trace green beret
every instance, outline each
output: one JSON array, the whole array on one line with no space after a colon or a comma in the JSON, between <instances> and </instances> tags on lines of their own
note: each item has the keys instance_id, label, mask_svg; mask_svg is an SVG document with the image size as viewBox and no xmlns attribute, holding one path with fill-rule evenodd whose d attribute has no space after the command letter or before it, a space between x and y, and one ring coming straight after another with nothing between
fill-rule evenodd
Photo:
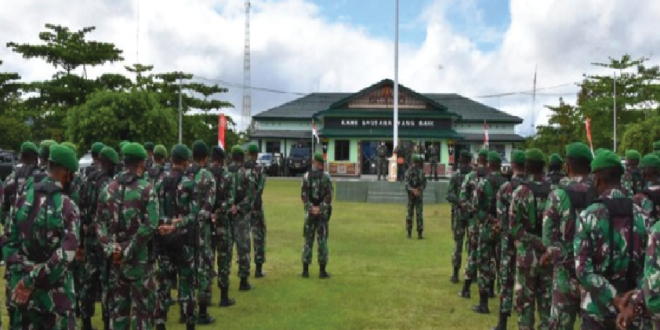
<instances>
[{"instance_id":1,"label":"green beret","mask_svg":"<svg viewBox=\"0 0 660 330\"><path fill-rule=\"evenodd\" d=\"M119 144L120 149L127 144L131 143L130 142L125 140L123 142L122 140Z\"/></svg>"},{"instance_id":2,"label":"green beret","mask_svg":"<svg viewBox=\"0 0 660 330\"><path fill-rule=\"evenodd\" d=\"M42 148L47 148L55 144L57 144L57 142L53 140L47 139L49 140L45 140L41 141L39 147Z\"/></svg>"},{"instance_id":3,"label":"green beret","mask_svg":"<svg viewBox=\"0 0 660 330\"><path fill-rule=\"evenodd\" d=\"M250 144L248 147L248 153L253 154L259 153L259 149L257 145L255 144Z\"/></svg>"},{"instance_id":4,"label":"green beret","mask_svg":"<svg viewBox=\"0 0 660 330\"><path fill-rule=\"evenodd\" d=\"M145 142L144 144L144 148L148 151L154 151L155 146L153 142Z\"/></svg>"},{"instance_id":5,"label":"green beret","mask_svg":"<svg viewBox=\"0 0 660 330\"><path fill-rule=\"evenodd\" d=\"M50 148L49 161L55 164L57 164L63 167L69 171L74 172L78 170L78 160L73 150L62 145L52 145Z\"/></svg>"},{"instance_id":6,"label":"green beret","mask_svg":"<svg viewBox=\"0 0 660 330\"><path fill-rule=\"evenodd\" d=\"M486 157L490 154L489 153L487 149L483 149L478 152L478 157Z\"/></svg>"},{"instance_id":7,"label":"green beret","mask_svg":"<svg viewBox=\"0 0 660 330\"><path fill-rule=\"evenodd\" d=\"M76 147L73 143L69 142L62 142L61 145L68 148L75 153L77 152L77 148Z\"/></svg>"},{"instance_id":8,"label":"green beret","mask_svg":"<svg viewBox=\"0 0 660 330\"><path fill-rule=\"evenodd\" d=\"M653 143L653 150L656 151L660 151L660 141L657 141Z\"/></svg>"},{"instance_id":9,"label":"green beret","mask_svg":"<svg viewBox=\"0 0 660 330\"><path fill-rule=\"evenodd\" d=\"M106 146L102 143L100 142L96 142L92 144L91 148L91 152L97 154L101 153L99 152Z\"/></svg>"},{"instance_id":10,"label":"green beret","mask_svg":"<svg viewBox=\"0 0 660 330\"><path fill-rule=\"evenodd\" d=\"M186 146L181 144L177 144L172 148L171 153L172 157L176 157L181 159L183 160L187 160L190 158L190 154L189 150Z\"/></svg>"},{"instance_id":11,"label":"green beret","mask_svg":"<svg viewBox=\"0 0 660 330\"><path fill-rule=\"evenodd\" d=\"M130 143L125 145L122 149L122 153L124 157L129 157L143 160L147 159L148 156L146 151L142 145L138 143Z\"/></svg>"},{"instance_id":12,"label":"green beret","mask_svg":"<svg viewBox=\"0 0 660 330\"><path fill-rule=\"evenodd\" d=\"M502 160L500 155L498 152L492 151L488 153L487 157L487 161L490 163L500 163L501 165Z\"/></svg>"},{"instance_id":13,"label":"green beret","mask_svg":"<svg viewBox=\"0 0 660 330\"><path fill-rule=\"evenodd\" d=\"M583 143L579 142L575 142L566 146L566 157L576 159L581 159L589 161L589 162L593 160L593 155L591 151L587 145Z\"/></svg>"},{"instance_id":14,"label":"green beret","mask_svg":"<svg viewBox=\"0 0 660 330\"><path fill-rule=\"evenodd\" d=\"M598 153L591 163L591 168L594 173L604 169L615 168L617 167L622 168L621 160L618 155L609 150L605 150Z\"/></svg>"},{"instance_id":15,"label":"green beret","mask_svg":"<svg viewBox=\"0 0 660 330\"><path fill-rule=\"evenodd\" d=\"M36 145L32 142L31 142L27 141L29 142L24 142L21 146L20 150L21 154L32 153L38 154L40 152L39 151Z\"/></svg>"},{"instance_id":16,"label":"green beret","mask_svg":"<svg viewBox=\"0 0 660 330\"><path fill-rule=\"evenodd\" d=\"M545 156L541 150L537 148L533 148L525 151L525 157L526 161L530 161L541 162L545 163L546 161Z\"/></svg>"},{"instance_id":17,"label":"green beret","mask_svg":"<svg viewBox=\"0 0 660 330\"><path fill-rule=\"evenodd\" d=\"M157 155L162 157L165 158L167 157L167 152L166 148L162 145L156 145L153 150L154 155Z\"/></svg>"},{"instance_id":18,"label":"green beret","mask_svg":"<svg viewBox=\"0 0 660 330\"><path fill-rule=\"evenodd\" d=\"M460 154L460 158L461 157L469 159L472 159L473 157L473 156L469 151L465 150L461 150Z\"/></svg>"},{"instance_id":19,"label":"green beret","mask_svg":"<svg viewBox=\"0 0 660 330\"><path fill-rule=\"evenodd\" d=\"M118 154L117 153L113 148L109 147L105 146L107 147L103 147L99 153L100 156L102 156L113 164L117 165L118 164L120 163Z\"/></svg>"},{"instance_id":20,"label":"green beret","mask_svg":"<svg viewBox=\"0 0 660 330\"><path fill-rule=\"evenodd\" d=\"M659 156L652 154L648 154L650 155L645 155L641 160L639 166L641 168L649 167L660 168L660 157L657 157Z\"/></svg>"},{"instance_id":21,"label":"green beret","mask_svg":"<svg viewBox=\"0 0 660 330\"><path fill-rule=\"evenodd\" d=\"M197 154L202 157L207 157L209 154L209 150L208 146L204 141L198 140L193 143L193 154Z\"/></svg>"},{"instance_id":22,"label":"green beret","mask_svg":"<svg viewBox=\"0 0 660 330\"><path fill-rule=\"evenodd\" d=\"M625 158L628 160L635 160L639 161L642 157L640 153L638 151L634 150L627 150L625 154Z\"/></svg>"},{"instance_id":23,"label":"green beret","mask_svg":"<svg viewBox=\"0 0 660 330\"><path fill-rule=\"evenodd\" d=\"M231 151L232 155L244 155L244 150L238 145L236 145L232 147Z\"/></svg>"},{"instance_id":24,"label":"green beret","mask_svg":"<svg viewBox=\"0 0 660 330\"><path fill-rule=\"evenodd\" d=\"M608 149L604 148L600 148L595 151L595 156L597 156L601 153L606 152L604 151L609 151Z\"/></svg>"},{"instance_id":25,"label":"green beret","mask_svg":"<svg viewBox=\"0 0 660 330\"><path fill-rule=\"evenodd\" d=\"M324 162L324 158L322 153L318 152L317 152L315 153L314 154L314 158L313 156L314 161L320 162L322 163ZM256 148L256 145L255 146Z\"/></svg>"},{"instance_id":26,"label":"green beret","mask_svg":"<svg viewBox=\"0 0 660 330\"><path fill-rule=\"evenodd\" d=\"M515 164L525 164L525 152L518 150L517 150L513 152L511 158L511 162Z\"/></svg>"},{"instance_id":27,"label":"green beret","mask_svg":"<svg viewBox=\"0 0 660 330\"><path fill-rule=\"evenodd\" d=\"M563 164L564 162L562 158L559 154L555 153L549 156L548 163L551 164Z\"/></svg>"},{"instance_id":28,"label":"green beret","mask_svg":"<svg viewBox=\"0 0 660 330\"><path fill-rule=\"evenodd\" d=\"M412 161L415 162L420 162L421 160L421 156L418 154L414 154L412 157Z\"/></svg>"}]
</instances>

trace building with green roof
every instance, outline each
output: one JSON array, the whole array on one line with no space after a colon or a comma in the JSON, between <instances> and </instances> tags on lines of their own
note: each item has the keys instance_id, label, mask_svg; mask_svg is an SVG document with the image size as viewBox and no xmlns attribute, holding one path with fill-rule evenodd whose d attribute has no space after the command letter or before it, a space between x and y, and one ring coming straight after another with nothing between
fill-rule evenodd
<instances>
[{"instance_id":1,"label":"building with green roof","mask_svg":"<svg viewBox=\"0 0 660 330\"><path fill-rule=\"evenodd\" d=\"M386 79L355 93L313 93L265 111L253 116L253 125L250 137L252 142L257 144L262 152L288 154L292 146L300 145L323 149L327 154L330 173L334 175L358 175L370 172L371 165L375 160L376 149L379 142L384 141L392 152L393 122L393 80ZM399 138L402 144L421 143L428 147L433 142L440 148L440 173L444 173L456 160L460 150L467 149L474 152L483 147L484 121L488 123L489 139L489 149L499 151L503 158L508 159L514 143L523 142L523 138L515 133L515 126L522 123L522 119L456 94L421 94L399 84ZM319 146L312 137L312 122L314 122L321 141Z\"/></svg>"}]
</instances>

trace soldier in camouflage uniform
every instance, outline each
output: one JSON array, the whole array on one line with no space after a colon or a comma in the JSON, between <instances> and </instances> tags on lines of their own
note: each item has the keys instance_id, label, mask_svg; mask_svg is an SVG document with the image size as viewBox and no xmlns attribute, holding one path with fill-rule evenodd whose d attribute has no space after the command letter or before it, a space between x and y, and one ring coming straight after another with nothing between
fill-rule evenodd
<instances>
[{"instance_id":1,"label":"soldier in camouflage uniform","mask_svg":"<svg viewBox=\"0 0 660 330\"><path fill-rule=\"evenodd\" d=\"M641 155L638 151L634 150L627 150L625 155L626 157L626 170L624 175L622 179L622 186L628 193L630 198L637 194L641 192L644 188L644 184L641 173L639 168L639 164L641 159Z\"/></svg>"},{"instance_id":2,"label":"soldier in camouflage uniform","mask_svg":"<svg viewBox=\"0 0 660 330\"><path fill-rule=\"evenodd\" d=\"M462 211L467 213L469 218L467 226L467 251L468 257L464 275L465 279L463 288L459 294L460 297L470 299L470 288L472 281L476 279L477 273L477 266L478 256L477 252L478 246L478 228L475 216L475 207L472 203L471 197L476 187L477 179L487 176L488 172L488 168L486 167L488 150L481 150L478 154L477 161L478 167L467 175L463 181L460 192L459 199Z\"/></svg>"},{"instance_id":3,"label":"soldier in camouflage uniform","mask_svg":"<svg viewBox=\"0 0 660 330\"><path fill-rule=\"evenodd\" d=\"M547 181L543 174L546 161L543 153L538 149L528 149L525 153L527 170L529 177L529 181L523 183L513 192L509 218L509 225L511 236L517 249L515 294L516 298L515 304L518 314L518 323L521 330L535 329L535 311L539 316L539 324L538 329L548 329L550 313L552 282L552 268L540 265L539 259L546 249L542 242L542 225L544 206L551 190L551 183Z\"/></svg>"},{"instance_id":4,"label":"soldier in camouflage uniform","mask_svg":"<svg viewBox=\"0 0 660 330\"><path fill-rule=\"evenodd\" d=\"M225 156L224 150L218 147L214 147L212 151L212 164L210 170L215 179L216 185L216 196L214 210L217 238L217 261L218 277L217 282L221 292L220 307L229 307L235 304L235 300L229 297L228 293L229 287L229 277L231 268L233 248L232 228L229 217L230 204L228 204L230 199L230 192L233 176L228 173L224 168ZM237 167L234 172L238 170Z\"/></svg>"},{"instance_id":5,"label":"soldier in camouflage uniform","mask_svg":"<svg viewBox=\"0 0 660 330\"><path fill-rule=\"evenodd\" d=\"M515 276L516 250L510 235L509 224L509 212L512 196L515 190L522 182L526 181L525 160L525 152L517 150L512 153L511 159L512 171L510 180L502 185L497 194L497 214L498 220L495 226L499 227L500 241L499 245L500 253L499 281L500 283L500 311L498 324L493 330L507 330L507 323L512 311Z\"/></svg>"},{"instance_id":6,"label":"soldier in camouflage uniform","mask_svg":"<svg viewBox=\"0 0 660 330\"><path fill-rule=\"evenodd\" d=\"M621 191L621 177L624 171L617 155L608 150L597 155L590 165L594 175L594 184L599 194L599 199L580 214L577 223L574 243L576 276L582 286L581 309L581 328L586 329L614 329L617 312L625 308L626 296L633 293L644 276L642 267L647 243L647 228L650 218ZM642 329L646 320L637 317L627 329Z\"/></svg>"},{"instance_id":7,"label":"soldier in camouflage uniform","mask_svg":"<svg viewBox=\"0 0 660 330\"><path fill-rule=\"evenodd\" d=\"M430 176L434 181L438 181L438 174L437 170L439 159L439 147L434 143L432 143L429 147L427 151L429 155L430 167L431 167Z\"/></svg>"},{"instance_id":8,"label":"soldier in camouflage uniform","mask_svg":"<svg viewBox=\"0 0 660 330\"><path fill-rule=\"evenodd\" d=\"M468 220L468 213L461 209L459 199L460 189L465 178L472 170L471 164L472 156L467 150L462 150L460 157L458 171L454 172L450 178L447 196L447 201L452 204L451 217L451 226L454 242L454 250L452 256L453 273L450 279L453 284L459 282L458 274L461 266L465 232Z\"/></svg>"},{"instance_id":9,"label":"soldier in camouflage uniform","mask_svg":"<svg viewBox=\"0 0 660 330\"><path fill-rule=\"evenodd\" d=\"M262 266L266 259L266 227L263 206L263 192L265 187L267 175L263 167L256 163L259 151L257 145L251 144L248 148L248 152L253 168L254 166L253 172L257 186L255 199L251 216L251 230L254 248L254 256L256 269L255 272L255 277L258 278L264 277Z\"/></svg>"},{"instance_id":10,"label":"soldier in camouflage uniform","mask_svg":"<svg viewBox=\"0 0 660 330\"><path fill-rule=\"evenodd\" d=\"M406 191L408 199L407 206L406 228L407 232L407 238L410 239L413 226L413 217L415 217L418 236L418 239L423 239L423 230L424 226L423 217L423 193L426 188L427 182L422 167L422 161L419 155L413 155L413 162L412 167L407 170L405 174Z\"/></svg>"},{"instance_id":11,"label":"soldier in camouflage uniform","mask_svg":"<svg viewBox=\"0 0 660 330\"><path fill-rule=\"evenodd\" d=\"M250 274L251 258L250 252L251 248L250 227L250 220L251 212L256 195L257 184L254 177L252 165L244 163L244 150L239 146L232 147L232 157L234 165L239 168L230 170L232 184L230 188L230 201L229 199L231 224L234 230L233 235L236 246L238 257L238 264L239 268L238 273L240 280L239 291L249 291L253 288L248 280Z\"/></svg>"},{"instance_id":12,"label":"soldier in camouflage uniform","mask_svg":"<svg viewBox=\"0 0 660 330\"><path fill-rule=\"evenodd\" d=\"M147 170L152 168L152 167L154 163L154 152L155 146L153 142L144 142L144 147L147 152L148 157L145 163Z\"/></svg>"},{"instance_id":13,"label":"soldier in camouflage uniform","mask_svg":"<svg viewBox=\"0 0 660 330\"><path fill-rule=\"evenodd\" d=\"M388 162L387 157L389 152L387 147L383 141L377 148L377 180L380 181L382 175L387 180L388 166Z\"/></svg>"},{"instance_id":14,"label":"soldier in camouflage uniform","mask_svg":"<svg viewBox=\"0 0 660 330\"><path fill-rule=\"evenodd\" d=\"M318 242L318 261L320 268L320 273L319 277L322 279L330 278L330 274L326 272L326 267L329 260L328 244L329 220L332 210L332 204L333 188L330 175L324 171L324 160L322 153L314 153L312 170L305 174L302 181L301 196L305 214L304 230L303 234L304 240L302 255L303 270L302 277L309 278L309 265L312 261L312 254L315 236Z\"/></svg>"},{"instance_id":15,"label":"soldier in camouflage uniform","mask_svg":"<svg viewBox=\"0 0 660 330\"><path fill-rule=\"evenodd\" d=\"M397 181L403 181L404 179L404 175L407 169L406 164L407 154L408 148L402 144L403 143L399 140L398 139L398 143L394 150L394 154L395 152L397 156Z\"/></svg>"},{"instance_id":16,"label":"soldier in camouflage uniform","mask_svg":"<svg viewBox=\"0 0 660 330\"><path fill-rule=\"evenodd\" d=\"M499 245L499 237L496 232L497 214L497 193L501 186L507 181L501 172L501 164L502 160L499 153L492 151L488 154L489 173L487 177L478 178L476 187L473 192L471 204L475 206L476 216L479 234L478 241L478 256L479 272L478 283L480 300L478 305L473 306L472 310L478 313L489 314L488 301L489 296L494 297L494 285L496 277L496 270L493 266L491 260L495 258L495 253L496 249Z\"/></svg>"},{"instance_id":17,"label":"soldier in camouflage uniform","mask_svg":"<svg viewBox=\"0 0 660 330\"><path fill-rule=\"evenodd\" d=\"M70 198L78 205L80 204L80 198L83 181L79 173L75 173L74 178L71 184ZM75 145L69 142L63 142L61 145L68 148L76 154L77 154L77 149Z\"/></svg>"},{"instance_id":18,"label":"soldier in camouflage uniform","mask_svg":"<svg viewBox=\"0 0 660 330\"><path fill-rule=\"evenodd\" d=\"M561 180L567 177L563 171L564 161L560 155L555 153L548 157L548 172L546 177L548 181L550 181L552 186L552 190L556 189L559 185Z\"/></svg>"},{"instance_id":19,"label":"soldier in camouflage uniform","mask_svg":"<svg viewBox=\"0 0 660 330\"><path fill-rule=\"evenodd\" d=\"M78 170L78 162L75 154L65 147L55 145L50 148L49 161L49 173L50 177L31 187L21 199L15 217L9 221L8 241L3 250L11 276L12 306L16 309L11 329L29 329L76 330L74 286L73 275L69 268L75 257L78 245L80 220L78 208L67 195L73 175Z\"/></svg>"},{"instance_id":20,"label":"soldier in camouflage uniform","mask_svg":"<svg viewBox=\"0 0 660 330\"><path fill-rule=\"evenodd\" d=\"M562 181L559 187L550 193L543 215L543 243L547 248L545 254L539 259L542 266L550 263L554 266L551 314L549 328L553 330L573 330L580 307L580 287L575 274L575 261L573 246L577 216L597 198L597 193L589 177L592 155L590 150L585 144L577 142L566 147L568 177Z\"/></svg>"}]
</instances>

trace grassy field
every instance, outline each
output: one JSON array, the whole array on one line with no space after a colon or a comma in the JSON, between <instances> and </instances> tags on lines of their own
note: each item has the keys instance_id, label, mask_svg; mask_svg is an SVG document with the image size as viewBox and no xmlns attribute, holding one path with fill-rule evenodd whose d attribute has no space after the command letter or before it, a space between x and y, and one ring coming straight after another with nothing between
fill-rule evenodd
<instances>
[{"instance_id":1,"label":"grassy field","mask_svg":"<svg viewBox=\"0 0 660 330\"><path fill-rule=\"evenodd\" d=\"M300 183L296 181L270 181L265 192L265 204L267 227L267 261L264 268L268 275L262 279L250 279L255 288L252 292L239 292L235 264L232 271L230 294L238 303L229 309L218 308L219 290L214 288L214 305L209 311L216 319L216 324L199 328L292 330L293 329L489 329L496 324L499 304L496 299L490 301L491 315L485 316L473 313L470 308L477 302L476 286L472 287L473 298L469 301L456 297L461 285L449 283L452 242L450 231L449 208L446 204L429 206L425 208L425 240L405 239L405 205L392 205L352 203L335 203L331 221L329 242L330 258L328 269L333 278L326 280L319 280L315 251L309 279L300 278L303 218L300 197ZM172 308L168 329L186 329L178 323L178 308ZM94 324L102 329L99 315ZM3 307L3 323L7 324L6 312ZM515 328L515 321L511 320L509 328Z\"/></svg>"}]
</instances>

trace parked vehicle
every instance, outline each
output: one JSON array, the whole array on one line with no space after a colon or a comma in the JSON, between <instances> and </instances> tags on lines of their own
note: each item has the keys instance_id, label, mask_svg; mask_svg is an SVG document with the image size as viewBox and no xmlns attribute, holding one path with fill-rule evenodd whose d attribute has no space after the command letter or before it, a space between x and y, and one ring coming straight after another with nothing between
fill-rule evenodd
<instances>
[{"instance_id":1,"label":"parked vehicle","mask_svg":"<svg viewBox=\"0 0 660 330\"><path fill-rule=\"evenodd\" d=\"M257 160L257 165L263 167L265 173L269 176L276 176L278 171L278 165L274 156L274 154L268 153L259 153Z\"/></svg>"},{"instance_id":2,"label":"parked vehicle","mask_svg":"<svg viewBox=\"0 0 660 330\"><path fill-rule=\"evenodd\" d=\"M285 176L295 176L298 174L302 174L306 173L309 169L311 165L311 149L303 147L293 147L290 152L286 160L285 171Z\"/></svg>"},{"instance_id":3,"label":"parked vehicle","mask_svg":"<svg viewBox=\"0 0 660 330\"><path fill-rule=\"evenodd\" d=\"M11 152L0 149L0 180L4 181L13 171L17 161L16 157Z\"/></svg>"},{"instance_id":4,"label":"parked vehicle","mask_svg":"<svg viewBox=\"0 0 660 330\"><path fill-rule=\"evenodd\" d=\"M93 164L93 160L91 155L92 154L88 152L80 158L79 163L79 174L85 176L89 174L89 169L92 165Z\"/></svg>"}]
</instances>

